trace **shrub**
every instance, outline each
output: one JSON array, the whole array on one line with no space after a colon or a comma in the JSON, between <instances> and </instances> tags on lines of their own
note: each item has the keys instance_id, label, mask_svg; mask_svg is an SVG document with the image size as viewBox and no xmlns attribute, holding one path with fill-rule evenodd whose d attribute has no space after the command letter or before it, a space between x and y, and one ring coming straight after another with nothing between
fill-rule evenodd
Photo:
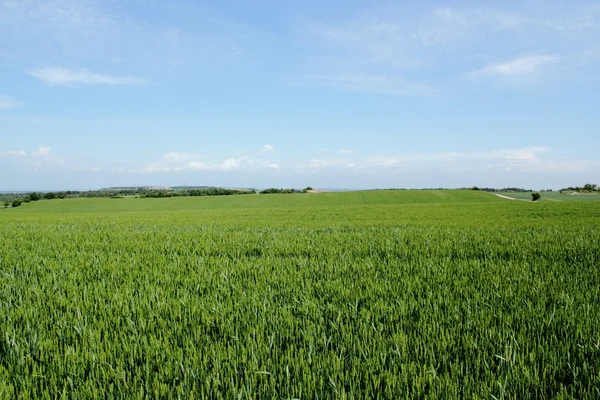
<instances>
[{"instance_id":1,"label":"shrub","mask_svg":"<svg viewBox=\"0 0 600 400\"><path fill-rule=\"evenodd\" d=\"M33 192L29 194L29 197L31 201L36 201L40 200L41 197L40 194L36 193L37 192Z\"/></svg>"},{"instance_id":2,"label":"shrub","mask_svg":"<svg viewBox=\"0 0 600 400\"><path fill-rule=\"evenodd\" d=\"M531 194L532 197L532 201L536 201L540 199L541 197L541 195L539 193L535 192Z\"/></svg>"}]
</instances>

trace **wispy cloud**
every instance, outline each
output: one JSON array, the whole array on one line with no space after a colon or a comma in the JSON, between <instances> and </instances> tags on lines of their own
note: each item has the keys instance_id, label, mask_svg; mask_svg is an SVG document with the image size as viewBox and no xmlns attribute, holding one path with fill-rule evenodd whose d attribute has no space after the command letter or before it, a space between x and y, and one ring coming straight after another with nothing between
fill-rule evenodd
<instances>
[{"instance_id":1,"label":"wispy cloud","mask_svg":"<svg viewBox=\"0 0 600 400\"><path fill-rule=\"evenodd\" d=\"M66 165L65 159L61 157L52 156L52 149L48 146L41 146L36 150L30 151L20 150L0 151L0 157L6 159L7 162L14 164L13 167L22 170L28 170L38 171L48 169L60 168Z\"/></svg>"},{"instance_id":2,"label":"wispy cloud","mask_svg":"<svg viewBox=\"0 0 600 400\"><path fill-rule=\"evenodd\" d=\"M185 152L169 152L162 157L164 161L169 164L177 164L202 157L202 155Z\"/></svg>"},{"instance_id":3,"label":"wispy cloud","mask_svg":"<svg viewBox=\"0 0 600 400\"><path fill-rule=\"evenodd\" d=\"M93 0L1 0L0 5L0 36L3 40L0 49L0 60L26 68L43 60L47 63L96 66L101 64L121 66L136 71L144 71L143 75L148 76L153 73L169 73L196 65L205 60L204 69L220 61L239 60L241 56L251 53L260 39L262 30L240 23L216 11L212 7L196 2L167 3L154 1L129 2L126 8L116 1Z\"/></svg>"},{"instance_id":4,"label":"wispy cloud","mask_svg":"<svg viewBox=\"0 0 600 400\"><path fill-rule=\"evenodd\" d=\"M36 150L29 153L23 150L15 151L8 151L0 152L0 156L21 157L25 157L29 156L34 157L44 157L48 156L51 152L51 148L47 146L41 146Z\"/></svg>"},{"instance_id":5,"label":"wispy cloud","mask_svg":"<svg viewBox=\"0 0 600 400\"><path fill-rule=\"evenodd\" d=\"M354 152L355 151L351 150L348 149L343 148L339 150L335 153L340 154L353 154Z\"/></svg>"},{"instance_id":6,"label":"wispy cloud","mask_svg":"<svg viewBox=\"0 0 600 400\"><path fill-rule=\"evenodd\" d=\"M409 80L402 76L384 75L343 74L339 75L309 75L298 79L295 83L300 84L332 87L360 92L368 92L386 94L434 94L439 91L433 86L427 84Z\"/></svg>"},{"instance_id":7,"label":"wispy cloud","mask_svg":"<svg viewBox=\"0 0 600 400\"><path fill-rule=\"evenodd\" d=\"M40 80L49 85L70 85L77 84L100 85L142 85L146 83L144 79L128 76L122 77L116 76L104 75L92 72L86 69L70 69L55 67L50 67L26 72L30 75Z\"/></svg>"},{"instance_id":8,"label":"wispy cloud","mask_svg":"<svg viewBox=\"0 0 600 400\"><path fill-rule=\"evenodd\" d=\"M257 160L251 158L247 156L237 157L231 157L219 162L208 161L201 156L183 152L171 152L164 155L160 161L149 163L139 169L119 169L118 172L127 172L132 173L143 172L147 173L164 172L199 171L234 171L247 170L251 169L256 170L265 168L272 169L280 169L279 164L261 158Z\"/></svg>"},{"instance_id":9,"label":"wispy cloud","mask_svg":"<svg viewBox=\"0 0 600 400\"><path fill-rule=\"evenodd\" d=\"M0 152L0 157L23 157L27 156L27 153L26 152L21 150L22 151L6 151Z\"/></svg>"},{"instance_id":10,"label":"wispy cloud","mask_svg":"<svg viewBox=\"0 0 600 400\"><path fill-rule=\"evenodd\" d=\"M13 98L9 96L0 96L0 110L5 110L14 109L21 106L22 104Z\"/></svg>"},{"instance_id":11,"label":"wispy cloud","mask_svg":"<svg viewBox=\"0 0 600 400\"><path fill-rule=\"evenodd\" d=\"M306 22L304 29L311 55L304 64L318 73L300 75L302 83L381 93L412 94L437 94L452 89L452 81L464 76L487 76L557 78L576 77L575 73L565 73L589 64L597 63L600 46L593 38L600 36L600 6L577 2L567 4L551 1L542 9L525 4L514 4L501 7L487 6L466 7L454 6L417 8L408 14L404 7L379 4L346 19ZM482 60L501 60L481 68ZM518 52L525 56L510 59Z\"/></svg>"},{"instance_id":12,"label":"wispy cloud","mask_svg":"<svg viewBox=\"0 0 600 400\"><path fill-rule=\"evenodd\" d=\"M264 153L268 152L272 152L276 149L275 148L273 145L267 144L265 146L264 144L262 151L260 151Z\"/></svg>"},{"instance_id":13,"label":"wispy cloud","mask_svg":"<svg viewBox=\"0 0 600 400\"><path fill-rule=\"evenodd\" d=\"M293 168L298 171L317 171L325 169L346 169L350 168L354 165L347 160L338 158L329 160L325 159L310 159L309 162L301 163L298 164Z\"/></svg>"},{"instance_id":14,"label":"wispy cloud","mask_svg":"<svg viewBox=\"0 0 600 400\"><path fill-rule=\"evenodd\" d=\"M600 169L600 162L588 160L574 160L550 156L554 152L545 146L522 148L459 152L436 152L422 153L414 152L383 156L371 156L359 159L338 158L332 159L312 159L308 162L296 164L295 169L301 171L318 171L330 169L339 170L367 171L372 170L392 170L409 171L413 170L450 171L462 172L475 170L482 171L493 171L550 172L586 172Z\"/></svg>"},{"instance_id":15,"label":"wispy cloud","mask_svg":"<svg viewBox=\"0 0 600 400\"><path fill-rule=\"evenodd\" d=\"M41 146L37 151L33 151L31 154L32 156L37 157L43 157L49 155L51 151L51 148L47 146Z\"/></svg>"},{"instance_id":16,"label":"wispy cloud","mask_svg":"<svg viewBox=\"0 0 600 400\"><path fill-rule=\"evenodd\" d=\"M539 72L541 68L549 64L556 63L560 61L559 57L548 55L534 55L514 59L509 61L490 65L482 69L476 71L469 74L470 76L487 75L493 75L512 76L533 74Z\"/></svg>"}]
</instances>

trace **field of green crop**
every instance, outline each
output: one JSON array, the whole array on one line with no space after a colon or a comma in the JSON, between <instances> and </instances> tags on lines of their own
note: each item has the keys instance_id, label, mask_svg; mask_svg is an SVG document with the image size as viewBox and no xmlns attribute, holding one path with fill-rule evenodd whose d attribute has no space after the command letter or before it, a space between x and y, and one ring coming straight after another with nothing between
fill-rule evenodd
<instances>
[{"instance_id":1,"label":"field of green crop","mask_svg":"<svg viewBox=\"0 0 600 400\"><path fill-rule=\"evenodd\" d=\"M488 193L469 191L375 191L370 192L157 199L76 199L40 201L0 212L0 398L176 398L239 399L470 398L476 399L527 398L600 398L600 202L525 202L504 200Z\"/></svg>"},{"instance_id":2,"label":"field of green crop","mask_svg":"<svg viewBox=\"0 0 600 400\"><path fill-rule=\"evenodd\" d=\"M572 194L568 193L552 192L541 192L541 198L537 201L542 202L586 202L593 201L600 202L600 193L580 193ZM531 201L532 199L531 193L523 192L502 192L498 194L517 199Z\"/></svg>"}]
</instances>

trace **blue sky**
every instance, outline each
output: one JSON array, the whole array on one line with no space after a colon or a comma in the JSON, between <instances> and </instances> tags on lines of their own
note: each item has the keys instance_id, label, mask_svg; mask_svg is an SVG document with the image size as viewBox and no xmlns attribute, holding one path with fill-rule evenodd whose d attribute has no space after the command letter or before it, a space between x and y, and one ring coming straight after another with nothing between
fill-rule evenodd
<instances>
[{"instance_id":1,"label":"blue sky","mask_svg":"<svg viewBox=\"0 0 600 400\"><path fill-rule=\"evenodd\" d=\"M600 85L600 3L577 1L509 1L395 2L383 0L196 1L188 0L0 0L0 190L56 190L138 185L208 185L254 187L298 187L345 188L503 186L554 188L600 181L600 117L598 96Z\"/></svg>"}]
</instances>

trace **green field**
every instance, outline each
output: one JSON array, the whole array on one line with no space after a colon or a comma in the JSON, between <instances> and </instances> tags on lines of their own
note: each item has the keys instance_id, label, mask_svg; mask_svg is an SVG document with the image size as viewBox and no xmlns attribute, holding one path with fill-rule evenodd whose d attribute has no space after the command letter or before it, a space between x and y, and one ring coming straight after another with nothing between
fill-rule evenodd
<instances>
[{"instance_id":1,"label":"green field","mask_svg":"<svg viewBox=\"0 0 600 400\"><path fill-rule=\"evenodd\" d=\"M153 199L73 199L40 201L0 210L0 398L221 398L225 399L464 398L600 398L600 202L526 202L505 200L486 192L457 191L391 191Z\"/></svg>"},{"instance_id":2,"label":"green field","mask_svg":"<svg viewBox=\"0 0 600 400\"><path fill-rule=\"evenodd\" d=\"M541 198L537 201L542 202L579 202L600 201L600 193L589 193L571 194L556 192L541 192ZM502 192L498 194L522 200L532 201L531 193L523 192Z\"/></svg>"}]
</instances>

